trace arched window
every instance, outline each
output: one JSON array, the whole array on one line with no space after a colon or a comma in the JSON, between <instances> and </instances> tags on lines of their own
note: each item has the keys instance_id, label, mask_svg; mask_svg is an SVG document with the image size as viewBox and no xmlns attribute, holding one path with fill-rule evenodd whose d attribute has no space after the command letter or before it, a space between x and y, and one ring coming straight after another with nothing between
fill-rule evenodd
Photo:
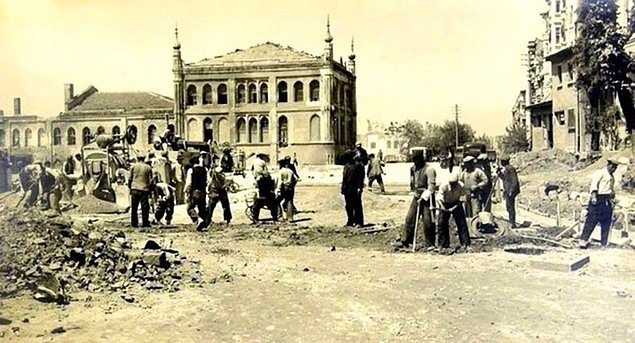
<instances>
[{"instance_id":1,"label":"arched window","mask_svg":"<svg viewBox=\"0 0 635 343\"><path fill-rule=\"evenodd\" d=\"M320 129L321 124L320 117L316 114L310 118L309 129L309 135L310 141L319 141L321 140Z\"/></svg>"},{"instance_id":2,"label":"arched window","mask_svg":"<svg viewBox=\"0 0 635 343\"><path fill-rule=\"evenodd\" d=\"M283 81L282 81L278 83L278 102L284 103L288 102L288 94L287 83Z\"/></svg>"},{"instance_id":3,"label":"arched window","mask_svg":"<svg viewBox=\"0 0 635 343\"><path fill-rule=\"evenodd\" d=\"M5 132L4 130L0 130L0 147L5 147L5 141L6 137Z\"/></svg>"},{"instance_id":4,"label":"arched window","mask_svg":"<svg viewBox=\"0 0 635 343\"><path fill-rule=\"evenodd\" d=\"M76 133L74 128L73 127L69 127L67 131L67 145L71 146L76 144ZM61 137L61 132L60 135Z\"/></svg>"},{"instance_id":5,"label":"arched window","mask_svg":"<svg viewBox=\"0 0 635 343\"><path fill-rule=\"evenodd\" d=\"M278 119L278 142L280 146L287 146L288 142L288 122L286 117L284 116L283 116Z\"/></svg>"},{"instance_id":6,"label":"arched window","mask_svg":"<svg viewBox=\"0 0 635 343\"><path fill-rule=\"evenodd\" d=\"M118 140L121 136L121 130L119 126L114 126L112 129L112 135L115 140Z\"/></svg>"},{"instance_id":7,"label":"arched window","mask_svg":"<svg viewBox=\"0 0 635 343\"><path fill-rule=\"evenodd\" d=\"M154 140L156 136L157 130L156 126L153 124L152 124L148 126L147 131L147 141L150 145L154 143Z\"/></svg>"},{"instance_id":8,"label":"arched window","mask_svg":"<svg viewBox=\"0 0 635 343\"><path fill-rule=\"evenodd\" d=\"M237 88L236 99L236 101L238 104L247 102L246 101L246 92L245 85L243 84L239 84Z\"/></svg>"},{"instance_id":9,"label":"arched window","mask_svg":"<svg viewBox=\"0 0 635 343\"><path fill-rule=\"evenodd\" d=\"M222 118L218 120L218 131L217 135L219 143L223 143L231 141L230 140L230 129L228 120L226 118Z\"/></svg>"},{"instance_id":10,"label":"arched window","mask_svg":"<svg viewBox=\"0 0 635 343\"><path fill-rule=\"evenodd\" d=\"M249 134L249 141L250 143L254 143L258 142L257 120L257 119L252 117L249 121L249 128L248 126Z\"/></svg>"},{"instance_id":11,"label":"arched window","mask_svg":"<svg viewBox=\"0 0 635 343\"><path fill-rule=\"evenodd\" d=\"M203 122L203 141L205 141L214 140L213 133L213 124L212 119L208 118L205 118Z\"/></svg>"},{"instance_id":12,"label":"arched window","mask_svg":"<svg viewBox=\"0 0 635 343\"><path fill-rule=\"evenodd\" d=\"M40 147L44 146L45 144L46 137L45 134L45 130L41 128L38 131L37 142L37 146Z\"/></svg>"},{"instance_id":13,"label":"arched window","mask_svg":"<svg viewBox=\"0 0 635 343\"><path fill-rule=\"evenodd\" d=\"M203 87L202 92L203 96L202 103L203 105L208 104L212 104L212 100L213 96L212 93L212 89L210 85L209 84L205 84Z\"/></svg>"},{"instance_id":14,"label":"arched window","mask_svg":"<svg viewBox=\"0 0 635 343\"><path fill-rule=\"evenodd\" d=\"M246 126L245 119L243 118L239 118L236 125L237 129L237 142L241 143L245 143L247 138L246 135Z\"/></svg>"},{"instance_id":15,"label":"arched window","mask_svg":"<svg viewBox=\"0 0 635 343\"><path fill-rule=\"evenodd\" d=\"M304 94L303 83L300 81L296 81L298 82L295 82L293 87L294 89L294 101L296 102L300 102L304 101Z\"/></svg>"},{"instance_id":16,"label":"arched window","mask_svg":"<svg viewBox=\"0 0 635 343\"><path fill-rule=\"evenodd\" d=\"M193 106L197 104L197 89L195 85L189 85L187 88L186 105L189 106Z\"/></svg>"},{"instance_id":17,"label":"arched window","mask_svg":"<svg viewBox=\"0 0 635 343\"><path fill-rule=\"evenodd\" d=\"M200 136L200 128L198 125L198 121L194 118L190 118L187 123L187 139L190 140L199 140L203 139Z\"/></svg>"},{"instance_id":18,"label":"arched window","mask_svg":"<svg viewBox=\"0 0 635 343\"><path fill-rule=\"evenodd\" d=\"M12 132L12 146L15 147L19 147L20 145L20 133L18 129L14 129Z\"/></svg>"},{"instance_id":19,"label":"arched window","mask_svg":"<svg viewBox=\"0 0 635 343\"><path fill-rule=\"evenodd\" d=\"M226 84L220 84L217 89L217 103L220 104L228 104L227 88Z\"/></svg>"},{"instance_id":20,"label":"arched window","mask_svg":"<svg viewBox=\"0 0 635 343\"><path fill-rule=\"evenodd\" d=\"M388 140L387 143L387 149L392 149L392 145L390 140Z\"/></svg>"},{"instance_id":21,"label":"arched window","mask_svg":"<svg viewBox=\"0 0 635 343\"><path fill-rule=\"evenodd\" d=\"M24 146L27 147L31 145L32 143L32 132L30 128L27 128L25 131L25 142Z\"/></svg>"},{"instance_id":22,"label":"arched window","mask_svg":"<svg viewBox=\"0 0 635 343\"><path fill-rule=\"evenodd\" d=\"M257 89L256 85L252 83L253 84L250 84L248 89L249 95L249 103L257 103Z\"/></svg>"},{"instance_id":23,"label":"arched window","mask_svg":"<svg viewBox=\"0 0 635 343\"><path fill-rule=\"evenodd\" d=\"M105 134L105 128L103 126L99 126L97 129L96 134L97 135Z\"/></svg>"},{"instance_id":24,"label":"arched window","mask_svg":"<svg viewBox=\"0 0 635 343\"><path fill-rule=\"evenodd\" d=\"M260 121L260 142L264 143L269 142L269 121L267 117L263 117Z\"/></svg>"},{"instance_id":25,"label":"arched window","mask_svg":"<svg viewBox=\"0 0 635 343\"><path fill-rule=\"evenodd\" d=\"M319 101L320 95L320 86L319 81L315 80L312 80L309 85L310 101Z\"/></svg>"},{"instance_id":26,"label":"arched window","mask_svg":"<svg viewBox=\"0 0 635 343\"><path fill-rule=\"evenodd\" d=\"M268 86L266 83L262 83L260 86L260 102L263 103L268 103Z\"/></svg>"},{"instance_id":27,"label":"arched window","mask_svg":"<svg viewBox=\"0 0 635 343\"><path fill-rule=\"evenodd\" d=\"M58 127L57 127L53 129L53 145L62 145L62 130Z\"/></svg>"},{"instance_id":28,"label":"arched window","mask_svg":"<svg viewBox=\"0 0 635 343\"><path fill-rule=\"evenodd\" d=\"M88 127L84 127L82 131L82 141L83 145L89 144L91 140L91 133L89 128Z\"/></svg>"}]
</instances>

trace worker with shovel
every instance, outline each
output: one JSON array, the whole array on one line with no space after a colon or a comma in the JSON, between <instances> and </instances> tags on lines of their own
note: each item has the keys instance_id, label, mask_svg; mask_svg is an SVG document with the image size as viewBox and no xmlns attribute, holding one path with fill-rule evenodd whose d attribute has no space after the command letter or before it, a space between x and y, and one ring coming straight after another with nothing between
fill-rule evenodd
<instances>
[{"instance_id":1,"label":"worker with shovel","mask_svg":"<svg viewBox=\"0 0 635 343\"><path fill-rule=\"evenodd\" d=\"M431 208L432 200L436 185L436 172L434 168L426 163L427 159L423 150L414 150L412 157L414 164L411 177L414 194L410 207L406 216L404 230L399 240L394 243L394 247L399 249L408 247L410 244L416 245L415 236L420 216L422 220L426 246L431 249L434 249L435 243L435 232Z\"/></svg>"},{"instance_id":2,"label":"worker with shovel","mask_svg":"<svg viewBox=\"0 0 635 343\"><path fill-rule=\"evenodd\" d=\"M437 208L440 211L439 216L438 240L442 252L447 252L450 247L449 220L452 215L457 227L461 249L466 250L470 244L470 238L465 213L460 200L465 194L465 188L459 181L459 176L458 172L452 172L449 176L446 182L441 185L438 192L438 197Z\"/></svg>"}]
</instances>

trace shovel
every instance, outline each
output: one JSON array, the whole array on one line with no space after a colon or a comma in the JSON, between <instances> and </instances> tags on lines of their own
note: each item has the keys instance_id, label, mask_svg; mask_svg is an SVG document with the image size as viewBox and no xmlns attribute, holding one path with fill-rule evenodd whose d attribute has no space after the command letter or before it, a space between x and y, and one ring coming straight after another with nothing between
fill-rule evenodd
<instances>
[{"instance_id":1,"label":"shovel","mask_svg":"<svg viewBox=\"0 0 635 343\"><path fill-rule=\"evenodd\" d=\"M415 222L414 232L413 241L412 252L414 253L416 249L417 230L419 222L420 212L420 207L421 205L418 200L417 203L417 209L416 213Z\"/></svg>"}]
</instances>

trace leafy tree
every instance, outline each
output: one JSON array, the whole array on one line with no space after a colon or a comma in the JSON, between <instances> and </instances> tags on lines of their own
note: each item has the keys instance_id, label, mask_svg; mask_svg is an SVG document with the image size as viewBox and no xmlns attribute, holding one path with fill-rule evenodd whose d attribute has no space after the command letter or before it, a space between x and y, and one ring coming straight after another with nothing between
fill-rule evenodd
<instances>
[{"instance_id":1,"label":"leafy tree","mask_svg":"<svg viewBox=\"0 0 635 343\"><path fill-rule=\"evenodd\" d=\"M506 128L506 134L502 136L498 143L498 150L504 153L513 153L525 151L528 151L530 147L530 143L527 136L527 129L526 125L520 122L515 122Z\"/></svg>"},{"instance_id":2,"label":"leafy tree","mask_svg":"<svg viewBox=\"0 0 635 343\"><path fill-rule=\"evenodd\" d=\"M576 86L585 93L591 109L586 115L587 129L591 134L591 150L598 150L600 137L603 127L601 123L607 119L607 112L601 109L610 102L604 99L611 99L611 94L630 83L628 75L631 59L624 49L628 37L620 33L617 21L617 6L614 0L582 0L578 12L578 37L573 48L573 58L577 68L577 75Z\"/></svg>"},{"instance_id":3,"label":"leafy tree","mask_svg":"<svg viewBox=\"0 0 635 343\"><path fill-rule=\"evenodd\" d=\"M401 153L405 155L409 155L409 147L421 146L424 138L424 126L419 121L413 120L408 120L402 123L398 122L391 122L385 133L397 138L401 143Z\"/></svg>"}]
</instances>

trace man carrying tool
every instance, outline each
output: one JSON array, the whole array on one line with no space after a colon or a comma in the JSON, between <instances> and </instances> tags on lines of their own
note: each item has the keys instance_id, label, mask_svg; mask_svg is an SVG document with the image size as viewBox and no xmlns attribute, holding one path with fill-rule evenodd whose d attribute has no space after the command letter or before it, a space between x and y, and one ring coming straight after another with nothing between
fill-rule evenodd
<instances>
[{"instance_id":1,"label":"man carrying tool","mask_svg":"<svg viewBox=\"0 0 635 343\"><path fill-rule=\"evenodd\" d=\"M213 167L209 170L208 179L208 196L209 200L208 217L208 223L212 224L213 213L219 201L223 209L223 217L227 225L229 225L232 219L232 215L227 191L227 185L225 175L223 172L222 167L217 165L218 160L218 156L214 155L212 158Z\"/></svg>"},{"instance_id":2,"label":"man carrying tool","mask_svg":"<svg viewBox=\"0 0 635 343\"><path fill-rule=\"evenodd\" d=\"M386 194L384 185L382 177L385 174L383 170L384 162L378 158L377 159L372 152L369 156L369 162L367 174L368 180L368 184L369 190L372 190L372 185L375 180L380 185L381 194L385 195Z\"/></svg>"},{"instance_id":3,"label":"man carrying tool","mask_svg":"<svg viewBox=\"0 0 635 343\"><path fill-rule=\"evenodd\" d=\"M458 232L459 240L462 249L466 250L470 244L470 240L468 228L464 211L460 200L461 196L465 195L465 189L459 181L459 173L456 171L450 174L447 180L439 188L438 194L439 196L437 206L440 211L438 235L439 244L442 252L446 252L450 245L449 222L450 216L452 216L456 224Z\"/></svg>"},{"instance_id":4,"label":"man carrying tool","mask_svg":"<svg viewBox=\"0 0 635 343\"><path fill-rule=\"evenodd\" d=\"M466 213L468 217L474 217L483 210L482 198L483 198L484 189L487 185L488 179L483 170L476 168L475 160L473 156L468 155L463 160L465 167L465 169L460 179L463 183L466 190Z\"/></svg>"},{"instance_id":5,"label":"man carrying tool","mask_svg":"<svg viewBox=\"0 0 635 343\"><path fill-rule=\"evenodd\" d=\"M433 220L432 221L431 201L436 188L436 172L434 168L426 163L427 158L423 150L414 150L412 158L414 163L414 167L411 171L411 179L414 195L409 209L405 219L405 225L401 237L394 245L397 248L405 248L414 243L415 235L415 229L419 221L420 216L423 221L423 225L425 241L427 247L433 249L435 245L435 232Z\"/></svg>"},{"instance_id":6,"label":"man carrying tool","mask_svg":"<svg viewBox=\"0 0 635 343\"><path fill-rule=\"evenodd\" d=\"M507 212L508 212L509 220L511 224L511 228L517 228L516 219L515 200L518 194L520 194L520 186L517 173L514 167L510 163L510 157L505 155L500 158L501 169L497 172L503 183L503 195Z\"/></svg>"},{"instance_id":7,"label":"man carrying tool","mask_svg":"<svg viewBox=\"0 0 635 343\"><path fill-rule=\"evenodd\" d=\"M493 184L492 175L492 171L489 159L486 153L481 153L477 158L477 167L482 170L485 174L487 178L487 183L483 189L481 193L481 202L482 206L484 206L483 210L487 212L491 212L491 202L492 182Z\"/></svg>"},{"instance_id":8,"label":"man carrying tool","mask_svg":"<svg viewBox=\"0 0 635 343\"><path fill-rule=\"evenodd\" d=\"M615 204L614 177L613 175L621 161L609 159L605 168L598 171L593 175L590 187L591 197L588 206L588 210L582 232L580 236L579 247L583 249L587 248L590 237L596 225L599 223L601 228L601 246L607 246L612 222L613 209Z\"/></svg>"},{"instance_id":9,"label":"man carrying tool","mask_svg":"<svg viewBox=\"0 0 635 343\"><path fill-rule=\"evenodd\" d=\"M207 182L207 175L208 173L204 163L207 153L205 152L201 152L201 156L191 158L190 163L192 166L187 172L184 190L187 206L187 212L195 226L195 230L200 232L208 230L208 219L206 198Z\"/></svg>"},{"instance_id":10,"label":"man carrying tool","mask_svg":"<svg viewBox=\"0 0 635 343\"><path fill-rule=\"evenodd\" d=\"M152 175L152 169L145 161L145 157L143 153L139 153L137 156L137 162L131 166L129 181L128 180L131 199L131 225L134 229L138 227L138 212L139 206L141 207L142 217L142 223L141 227L150 227L149 214L150 207L149 203Z\"/></svg>"}]
</instances>

